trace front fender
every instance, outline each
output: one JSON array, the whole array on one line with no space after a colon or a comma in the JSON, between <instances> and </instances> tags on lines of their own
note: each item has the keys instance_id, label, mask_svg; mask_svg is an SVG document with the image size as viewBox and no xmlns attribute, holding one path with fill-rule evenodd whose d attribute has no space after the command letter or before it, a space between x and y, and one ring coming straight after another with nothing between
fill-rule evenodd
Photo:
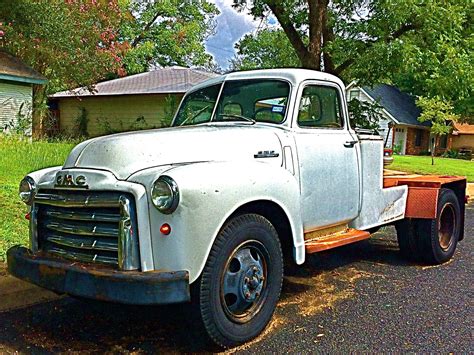
<instances>
[{"instance_id":1,"label":"front fender","mask_svg":"<svg viewBox=\"0 0 474 355\"><path fill-rule=\"evenodd\" d=\"M190 274L190 282L195 281L202 272L214 240L225 222L240 206L250 202L262 200L271 201L279 205L287 215L292 230L296 260L299 264L304 262L304 241L300 210L300 195L298 182L294 176L283 168L259 162L205 162L173 167L161 173L172 177L177 183L180 194L180 201L177 210L169 215L162 214L150 204L150 221L155 269L188 270ZM159 230L162 223L168 223L171 227L171 233L166 236L161 234ZM158 176L148 177L147 192L150 193L151 184Z\"/></svg>"}]
</instances>

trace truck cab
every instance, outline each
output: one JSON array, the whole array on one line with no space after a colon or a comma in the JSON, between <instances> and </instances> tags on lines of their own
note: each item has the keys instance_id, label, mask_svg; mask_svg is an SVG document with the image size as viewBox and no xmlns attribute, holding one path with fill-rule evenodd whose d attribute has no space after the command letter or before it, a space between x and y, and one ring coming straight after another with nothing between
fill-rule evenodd
<instances>
[{"instance_id":1,"label":"truck cab","mask_svg":"<svg viewBox=\"0 0 474 355\"><path fill-rule=\"evenodd\" d=\"M279 69L232 73L209 80L193 88L185 95L169 128L119 134L95 138L81 143L73 149L63 165L29 173L20 184L20 196L30 209L30 247L12 247L8 253L8 268L13 275L51 290L79 297L142 305L187 302L194 298L209 337L222 347L231 347L254 338L263 330L271 318L280 294L285 262L303 264L307 255L369 238L376 229L389 224L396 224L401 253L408 257L428 263L443 263L451 258L463 233L466 179L460 176L383 176L383 138L370 134L357 132L350 126L343 82L333 75L302 69Z\"/></svg>"}]
</instances>

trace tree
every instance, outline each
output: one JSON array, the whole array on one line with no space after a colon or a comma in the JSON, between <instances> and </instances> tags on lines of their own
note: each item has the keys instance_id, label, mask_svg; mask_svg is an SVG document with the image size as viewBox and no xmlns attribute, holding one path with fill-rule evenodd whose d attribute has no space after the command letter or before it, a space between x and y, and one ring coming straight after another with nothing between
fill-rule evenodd
<instances>
[{"instance_id":1,"label":"tree","mask_svg":"<svg viewBox=\"0 0 474 355\"><path fill-rule=\"evenodd\" d=\"M301 67L301 62L296 54L284 32L278 29L276 30L266 29L254 34L246 34L235 46L238 55L234 58L231 66L233 70L245 70L269 68L284 67Z\"/></svg>"},{"instance_id":2,"label":"tree","mask_svg":"<svg viewBox=\"0 0 474 355\"><path fill-rule=\"evenodd\" d=\"M326 0L234 0L234 6L241 10L248 9L256 17L265 17L269 11L277 18L280 25L301 62L303 68L322 70L333 74L340 75L350 67L355 66L361 57L370 53L388 53L392 48L392 43L396 43L398 39L420 26L418 16L417 5L410 1L401 4L389 1L351 0L337 0L330 2Z\"/></svg>"},{"instance_id":3,"label":"tree","mask_svg":"<svg viewBox=\"0 0 474 355\"><path fill-rule=\"evenodd\" d=\"M117 37L119 26L122 20L122 11L117 1L85 1L73 0L61 1L57 0L46 2L38 0L0 0L0 31L4 34L0 39L1 47L22 59L27 64L40 73L47 77L49 81L47 86L34 86L33 119L34 128L41 128L47 109L46 102L47 94L62 90L79 86L90 86L109 72L119 72L121 68L121 55L124 47L119 41Z\"/></svg>"},{"instance_id":4,"label":"tree","mask_svg":"<svg viewBox=\"0 0 474 355\"><path fill-rule=\"evenodd\" d=\"M122 26L121 33L123 40L130 43L130 47L124 58L124 65L127 73L131 74L147 71L150 66L166 66L170 65L199 66L203 67L212 66L212 57L205 51L204 42L207 37L213 33L215 27L214 16L218 14L216 6L206 1L193 1L179 2L174 1L134 0L129 3L130 20Z\"/></svg>"},{"instance_id":5,"label":"tree","mask_svg":"<svg viewBox=\"0 0 474 355\"><path fill-rule=\"evenodd\" d=\"M452 128L450 123L459 119L457 115L452 114L453 109L452 105L439 97L430 98L420 97L417 101L417 105L423 110L418 120L422 122L430 121L431 125L431 132L435 137L434 142L431 147L432 166L434 164L434 157L436 149L436 143L439 137L450 133Z\"/></svg>"}]
</instances>

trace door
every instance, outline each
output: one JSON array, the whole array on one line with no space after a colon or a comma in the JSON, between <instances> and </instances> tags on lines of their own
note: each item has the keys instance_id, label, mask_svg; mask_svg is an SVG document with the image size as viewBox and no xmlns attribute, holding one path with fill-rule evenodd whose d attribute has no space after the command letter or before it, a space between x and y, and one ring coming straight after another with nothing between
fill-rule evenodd
<instances>
[{"instance_id":1,"label":"door","mask_svg":"<svg viewBox=\"0 0 474 355\"><path fill-rule=\"evenodd\" d=\"M348 127L346 113L341 89L335 83L306 83L300 88L297 118L293 125L298 155L303 220L305 232L321 227L329 226L347 222L357 217L360 203L360 188L359 165L360 148L356 135L350 132Z\"/></svg>"},{"instance_id":2,"label":"door","mask_svg":"<svg viewBox=\"0 0 474 355\"><path fill-rule=\"evenodd\" d=\"M406 152L406 145L407 131L405 128L397 127L396 126L395 131L394 144L400 147L400 154L405 156Z\"/></svg>"}]
</instances>

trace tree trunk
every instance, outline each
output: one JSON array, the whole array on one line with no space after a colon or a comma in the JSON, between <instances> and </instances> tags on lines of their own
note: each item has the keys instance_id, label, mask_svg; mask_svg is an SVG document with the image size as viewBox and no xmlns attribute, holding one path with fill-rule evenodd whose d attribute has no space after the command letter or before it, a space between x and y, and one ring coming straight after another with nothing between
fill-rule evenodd
<instances>
[{"instance_id":1,"label":"tree trunk","mask_svg":"<svg viewBox=\"0 0 474 355\"><path fill-rule=\"evenodd\" d=\"M435 134L434 139L431 151L432 165L434 165L434 158L436 147L436 143L437 137Z\"/></svg>"},{"instance_id":2,"label":"tree trunk","mask_svg":"<svg viewBox=\"0 0 474 355\"><path fill-rule=\"evenodd\" d=\"M47 102L46 87L43 85L33 85L33 95L32 118L32 136L35 138L39 138L43 136L44 132L44 121L48 111Z\"/></svg>"}]
</instances>

